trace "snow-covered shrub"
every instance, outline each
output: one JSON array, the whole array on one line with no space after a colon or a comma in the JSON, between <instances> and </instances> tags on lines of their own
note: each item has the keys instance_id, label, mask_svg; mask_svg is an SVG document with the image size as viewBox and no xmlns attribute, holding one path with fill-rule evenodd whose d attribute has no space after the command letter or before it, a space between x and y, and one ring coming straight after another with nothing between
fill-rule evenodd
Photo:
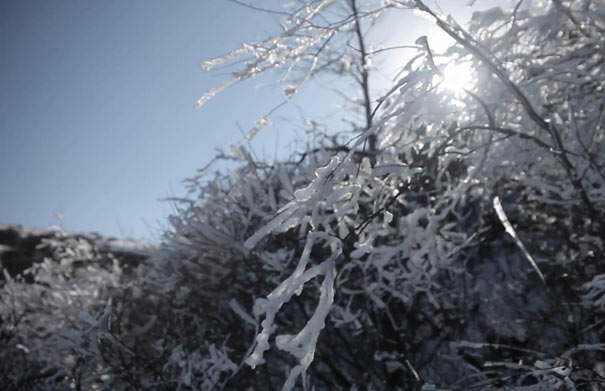
<instances>
[{"instance_id":1,"label":"snow-covered shrub","mask_svg":"<svg viewBox=\"0 0 605 391\"><path fill-rule=\"evenodd\" d=\"M250 78L267 70L285 70L280 79L291 100L307 78L332 68L336 58L353 58L357 65L348 71L358 81L365 120L354 137L333 137L303 152L303 158L273 164L254 161L244 147L232 147L234 157L246 160L245 166L200 187L203 192L186 203L169 244L202 255L197 264L221 269L235 258L203 257L205 251L233 252L243 261L225 273L253 278L247 291L233 292L249 313L237 306L243 324L254 326L254 344L237 357L266 374L255 379L242 375L233 379L266 387L279 382L272 375L290 368L284 388L291 389L298 378L317 387L411 387L425 383L454 388L568 389L599 381L602 327L582 303L581 287L602 271L603 209L603 61L602 36L604 20L602 1L550 2L475 13L467 30L418 1L372 3L318 1L293 10L283 24L284 32L204 64L209 67L238 58L250 59L228 84ZM419 53L406 66L392 88L371 99L368 78L372 70L364 25L380 22L379 15L409 6L428 16L457 43L443 53L436 53L425 36L416 41ZM465 71L471 75L465 88L453 91L448 76ZM589 286L588 299L597 297L597 280ZM219 249L208 250L208 241L219 243ZM206 224L221 234L212 240L212 230ZM227 202L215 196L217 188Z\"/></svg>"},{"instance_id":2,"label":"snow-covered shrub","mask_svg":"<svg viewBox=\"0 0 605 391\"><path fill-rule=\"evenodd\" d=\"M100 251L93 239L82 236L72 236L56 229L37 246L53 254L39 263L35 263L20 276L11 276L5 269L0 291L0 325L3 347L0 351L3 375L0 379L0 389L64 389L75 388L95 389L107 370L102 361L100 344L113 339L110 331L111 297L123 289L124 268L112 254Z\"/></svg>"}]
</instances>

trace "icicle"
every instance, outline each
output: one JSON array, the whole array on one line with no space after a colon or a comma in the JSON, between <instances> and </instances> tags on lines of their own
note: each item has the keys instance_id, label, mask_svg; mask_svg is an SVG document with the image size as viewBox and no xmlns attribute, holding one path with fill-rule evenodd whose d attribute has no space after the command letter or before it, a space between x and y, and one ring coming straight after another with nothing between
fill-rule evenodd
<instances>
[{"instance_id":1,"label":"icicle","mask_svg":"<svg viewBox=\"0 0 605 391\"><path fill-rule=\"evenodd\" d=\"M249 141L253 139L261 129L268 125L270 121L269 121L268 117L264 116L258 120L255 124L248 132L246 135L246 139Z\"/></svg>"}]
</instances>

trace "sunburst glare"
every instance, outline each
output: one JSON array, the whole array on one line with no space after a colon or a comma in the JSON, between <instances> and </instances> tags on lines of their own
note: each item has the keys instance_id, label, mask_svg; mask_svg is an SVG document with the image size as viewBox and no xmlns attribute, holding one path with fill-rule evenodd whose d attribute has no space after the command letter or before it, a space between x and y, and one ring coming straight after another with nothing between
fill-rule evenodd
<instances>
[{"instance_id":1,"label":"sunburst glare","mask_svg":"<svg viewBox=\"0 0 605 391\"><path fill-rule=\"evenodd\" d=\"M466 89L471 89L473 85L473 69L470 61L459 61L461 62L452 61L447 64L443 69L440 79L441 87L456 94L462 93Z\"/></svg>"}]
</instances>

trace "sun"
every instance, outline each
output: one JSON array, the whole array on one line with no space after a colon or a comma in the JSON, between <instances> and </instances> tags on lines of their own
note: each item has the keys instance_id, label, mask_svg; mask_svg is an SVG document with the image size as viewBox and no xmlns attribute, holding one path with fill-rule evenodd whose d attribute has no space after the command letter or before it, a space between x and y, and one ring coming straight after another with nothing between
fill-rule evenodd
<instances>
[{"instance_id":1,"label":"sun","mask_svg":"<svg viewBox=\"0 0 605 391\"><path fill-rule=\"evenodd\" d=\"M473 69L470 61L450 61L443 69L440 78L440 84L442 88L456 94L463 93L465 89L469 89L472 88L473 82Z\"/></svg>"}]
</instances>

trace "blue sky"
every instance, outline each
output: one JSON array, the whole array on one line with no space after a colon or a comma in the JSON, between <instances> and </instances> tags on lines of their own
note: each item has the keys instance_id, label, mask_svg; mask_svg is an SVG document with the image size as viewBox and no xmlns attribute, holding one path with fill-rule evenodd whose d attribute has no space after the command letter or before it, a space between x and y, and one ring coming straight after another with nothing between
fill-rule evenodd
<instances>
[{"instance_id":1,"label":"blue sky","mask_svg":"<svg viewBox=\"0 0 605 391\"><path fill-rule=\"evenodd\" d=\"M211 159L217 147L227 149L228 143L242 140L238 124L247 129L261 116L284 99L277 88L255 89L255 83L242 84L222 93L199 110L193 110L193 104L204 92L227 79L220 71L206 73L198 66L202 60L219 55L248 41L262 39L279 27L276 17L255 12L223 0L180 0L176 1L120 0L87 1L83 0L1 0L0 5L0 222L44 226L54 223L74 231L95 231L103 234L157 240L163 220L171 211L170 204L159 199L185 194L182 181ZM286 154L294 132L281 124L263 131L256 145L259 154L270 156L277 150ZM320 98L309 91L299 99L328 116L336 112L327 95ZM421 24L407 24L411 43L420 32ZM466 1L451 1L458 7ZM55 211L63 216L60 222L55 216Z\"/></svg>"},{"instance_id":2,"label":"blue sky","mask_svg":"<svg viewBox=\"0 0 605 391\"><path fill-rule=\"evenodd\" d=\"M60 1L2 0L0 7L0 221L40 226L57 223L54 212L63 214L62 225L69 230L98 231L104 234L154 238L157 224L171 209L169 203L157 201L166 196L183 194L182 180L211 158L215 147L225 147L230 142L241 138L235 123L236 119L246 126L268 107L254 107L243 102L255 97L253 88L240 88L225 92L201 110L193 110L193 104L202 93L222 81L221 75L205 73L199 66L200 61L241 45L245 40L262 38L274 28L271 18L223 1L199 0L160 1L120 0L98 1ZM270 93L262 91L263 100L272 101Z\"/></svg>"}]
</instances>

